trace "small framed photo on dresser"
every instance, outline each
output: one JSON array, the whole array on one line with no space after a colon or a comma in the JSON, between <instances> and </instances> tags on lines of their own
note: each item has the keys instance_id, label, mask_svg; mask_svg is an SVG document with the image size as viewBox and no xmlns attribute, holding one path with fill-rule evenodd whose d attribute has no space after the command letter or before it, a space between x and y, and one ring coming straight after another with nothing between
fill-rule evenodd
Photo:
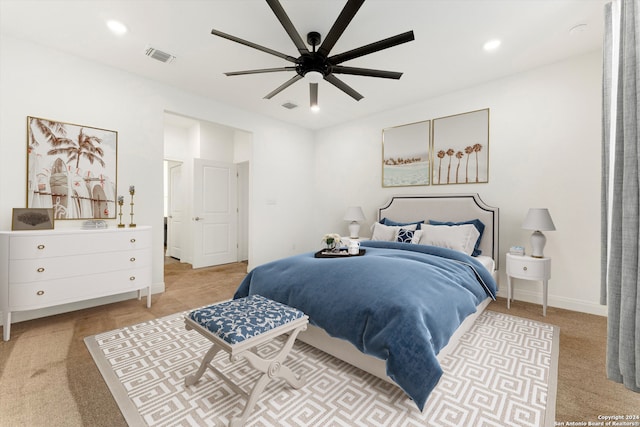
<instances>
[{"instance_id":1,"label":"small framed photo on dresser","mask_svg":"<svg viewBox=\"0 0 640 427\"><path fill-rule=\"evenodd\" d=\"M12 215L12 230L47 230L54 229L54 219L53 208L14 208Z\"/></svg>"}]
</instances>

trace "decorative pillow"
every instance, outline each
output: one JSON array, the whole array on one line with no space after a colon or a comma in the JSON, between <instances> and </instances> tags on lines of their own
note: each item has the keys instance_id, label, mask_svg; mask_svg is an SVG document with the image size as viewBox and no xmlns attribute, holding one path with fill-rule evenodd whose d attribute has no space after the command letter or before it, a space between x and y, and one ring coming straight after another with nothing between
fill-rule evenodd
<instances>
[{"instance_id":1,"label":"decorative pillow","mask_svg":"<svg viewBox=\"0 0 640 427\"><path fill-rule=\"evenodd\" d=\"M420 230L421 226L424 222L425 221L407 222L397 222L389 219L385 217L379 222L385 225L392 226L401 226L414 225L414 223L417 227L416 230Z\"/></svg>"},{"instance_id":2,"label":"decorative pillow","mask_svg":"<svg viewBox=\"0 0 640 427\"><path fill-rule=\"evenodd\" d=\"M397 233L396 241L398 242L405 243L411 243L413 239L414 233L417 231L407 229L405 228L400 228Z\"/></svg>"},{"instance_id":3,"label":"decorative pillow","mask_svg":"<svg viewBox=\"0 0 640 427\"><path fill-rule=\"evenodd\" d=\"M397 226L388 226L377 222L373 224L372 236L370 240L396 241L397 235L400 228L404 228L410 230L415 230L418 225L408 225L403 227Z\"/></svg>"},{"instance_id":4,"label":"decorative pillow","mask_svg":"<svg viewBox=\"0 0 640 427\"><path fill-rule=\"evenodd\" d=\"M422 244L443 247L460 251L469 255L473 253L475 243L479 237L479 233L475 226L471 224L456 225L448 226L438 226L426 224L422 227L423 234L419 243Z\"/></svg>"},{"instance_id":5,"label":"decorative pillow","mask_svg":"<svg viewBox=\"0 0 640 427\"><path fill-rule=\"evenodd\" d=\"M485 227L484 223L478 219L471 220L456 222L448 222L432 220L429 220L429 224L434 225L444 225L448 226L457 225L471 224L475 226L479 233L479 236L474 246L474 250L471 256L476 256L481 255L482 251L479 248L480 243Z\"/></svg>"}]
</instances>

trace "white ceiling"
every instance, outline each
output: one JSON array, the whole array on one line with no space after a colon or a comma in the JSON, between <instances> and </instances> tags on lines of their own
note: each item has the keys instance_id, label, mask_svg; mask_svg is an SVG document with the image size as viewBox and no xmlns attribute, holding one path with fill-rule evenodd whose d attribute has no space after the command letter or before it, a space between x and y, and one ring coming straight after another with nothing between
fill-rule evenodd
<instances>
[{"instance_id":1,"label":"white ceiling","mask_svg":"<svg viewBox=\"0 0 640 427\"><path fill-rule=\"evenodd\" d=\"M0 34L25 39L114 67L234 106L312 129L318 129L401 106L599 49L602 45L604 0L367 0L330 53L335 54L411 30L415 32L415 41L349 61L343 65L405 72L400 80L341 75L341 79L363 95L364 99L358 102L324 81L319 86L320 113L312 113L309 108L309 91L307 82L299 81L270 100L262 97L294 75L288 72L226 77L222 72L292 65L282 59L210 34L213 28L293 56L298 52L266 2L259 0L0 0ZM280 0L304 40L309 31L318 31L324 37L345 4L345 0ZM143 55L148 45L177 56L171 64L165 64ZM130 31L120 38L110 32L104 23L109 19L121 20ZM484 42L493 38L502 39L502 46L489 54L482 49ZM287 101L300 106L290 111L281 106ZM578 24L586 24L582 31L569 31Z\"/></svg>"}]
</instances>

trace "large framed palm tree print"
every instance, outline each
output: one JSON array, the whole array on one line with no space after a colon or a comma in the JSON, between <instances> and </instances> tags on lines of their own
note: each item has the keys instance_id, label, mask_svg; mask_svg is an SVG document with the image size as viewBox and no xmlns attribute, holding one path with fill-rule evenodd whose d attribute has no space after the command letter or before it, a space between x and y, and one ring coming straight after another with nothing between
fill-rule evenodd
<instances>
[{"instance_id":1,"label":"large framed palm tree print","mask_svg":"<svg viewBox=\"0 0 640 427\"><path fill-rule=\"evenodd\" d=\"M111 219L116 218L117 131L110 130L34 117L27 117L27 154L28 158L27 177L27 208L52 208L55 220L76 219Z\"/></svg>"},{"instance_id":2,"label":"large framed palm tree print","mask_svg":"<svg viewBox=\"0 0 640 427\"><path fill-rule=\"evenodd\" d=\"M489 108L465 113L434 119L432 130L432 185L480 183L488 183L489 149Z\"/></svg>"}]
</instances>

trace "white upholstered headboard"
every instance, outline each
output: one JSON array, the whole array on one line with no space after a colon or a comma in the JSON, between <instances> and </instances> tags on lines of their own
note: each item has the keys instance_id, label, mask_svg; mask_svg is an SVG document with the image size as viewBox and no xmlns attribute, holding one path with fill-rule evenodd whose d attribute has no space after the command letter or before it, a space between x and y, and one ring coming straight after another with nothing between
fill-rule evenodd
<instances>
[{"instance_id":1,"label":"white upholstered headboard","mask_svg":"<svg viewBox=\"0 0 640 427\"><path fill-rule=\"evenodd\" d=\"M496 271L499 266L499 208L489 206L482 201L478 194L444 194L422 195L393 196L386 205L378 209L378 220L385 218L400 222L409 222L423 220L427 223L431 220L446 221L464 221L478 218L485 226L480 246L483 255L492 256L496 265Z\"/></svg>"}]
</instances>

